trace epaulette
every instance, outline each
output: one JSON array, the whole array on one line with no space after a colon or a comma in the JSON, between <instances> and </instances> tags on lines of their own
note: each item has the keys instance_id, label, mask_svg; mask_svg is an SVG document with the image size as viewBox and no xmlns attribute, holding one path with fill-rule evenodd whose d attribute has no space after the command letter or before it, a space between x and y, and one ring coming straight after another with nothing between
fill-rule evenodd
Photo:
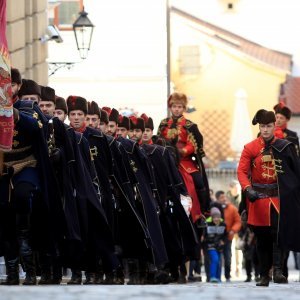
<instances>
[{"instance_id":1,"label":"epaulette","mask_svg":"<svg viewBox=\"0 0 300 300\"><path fill-rule=\"evenodd\" d=\"M162 126L166 126L167 125L169 120L170 120L170 118L166 118L162 120L159 126L161 127Z\"/></svg>"},{"instance_id":2,"label":"epaulette","mask_svg":"<svg viewBox=\"0 0 300 300\"><path fill-rule=\"evenodd\" d=\"M281 152L289 145L293 143L289 141L284 139L276 139L274 143L270 145L272 146L271 147L275 149L276 151Z\"/></svg>"},{"instance_id":3,"label":"epaulette","mask_svg":"<svg viewBox=\"0 0 300 300\"><path fill-rule=\"evenodd\" d=\"M185 127L188 128L192 127L192 126L196 124L192 122L193 121L187 120L186 121Z\"/></svg>"}]
</instances>

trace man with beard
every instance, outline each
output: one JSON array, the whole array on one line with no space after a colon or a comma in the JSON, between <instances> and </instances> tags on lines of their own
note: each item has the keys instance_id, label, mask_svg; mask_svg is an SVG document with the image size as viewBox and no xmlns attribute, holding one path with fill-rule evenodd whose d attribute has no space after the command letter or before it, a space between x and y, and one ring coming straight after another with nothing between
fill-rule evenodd
<instances>
[{"instance_id":1,"label":"man with beard","mask_svg":"<svg viewBox=\"0 0 300 300\"><path fill-rule=\"evenodd\" d=\"M41 98L39 102L38 103L39 107L44 115L49 117L53 117L55 109L55 91L53 88L46 86L41 86Z\"/></svg>"},{"instance_id":2,"label":"man with beard","mask_svg":"<svg viewBox=\"0 0 300 300\"><path fill-rule=\"evenodd\" d=\"M101 131L105 134L106 134L108 130L108 126L109 120L108 113L104 110L100 109L100 123L99 127Z\"/></svg>"},{"instance_id":3,"label":"man with beard","mask_svg":"<svg viewBox=\"0 0 300 300\"><path fill-rule=\"evenodd\" d=\"M100 111L97 103L93 101L92 102L88 102L88 112L85 120L86 126L88 126L95 129L98 129L100 125Z\"/></svg>"},{"instance_id":4,"label":"man with beard","mask_svg":"<svg viewBox=\"0 0 300 300\"><path fill-rule=\"evenodd\" d=\"M127 138L127 135L130 128L130 123L129 118L125 116L119 115L118 121L117 136L122 136L123 138Z\"/></svg>"},{"instance_id":5,"label":"man with beard","mask_svg":"<svg viewBox=\"0 0 300 300\"><path fill-rule=\"evenodd\" d=\"M130 129L132 129L132 137L131 135L130 139L140 144L142 143L142 139L143 133L145 130L145 123L143 119L143 118L132 116L130 118L131 122L131 126Z\"/></svg>"},{"instance_id":6,"label":"man with beard","mask_svg":"<svg viewBox=\"0 0 300 300\"><path fill-rule=\"evenodd\" d=\"M102 110L106 111L108 115L109 119L108 128L106 134L111 136L114 137L116 136L117 132L118 122L119 112L114 108L110 109L112 108L106 107L102 107Z\"/></svg>"},{"instance_id":7,"label":"man with beard","mask_svg":"<svg viewBox=\"0 0 300 300\"><path fill-rule=\"evenodd\" d=\"M300 201L299 197L300 187L299 177L300 173L299 161L293 144L287 140L279 139L274 136L275 126L275 115L272 111L268 111L261 109L255 115L252 122L253 125L259 124L260 136L251 142L245 145L244 149L241 155L237 173L240 184L247 197L248 222L255 234L257 241L257 249L260 266L260 270L261 280L255 285L260 286L268 286L270 281L269 272L273 266L273 281L280 284L287 283L287 279L282 272L282 261L287 250L300 251L300 241L297 237L300 233L300 223L295 221L299 218L300 212Z\"/></svg>"},{"instance_id":8,"label":"man with beard","mask_svg":"<svg viewBox=\"0 0 300 300\"><path fill-rule=\"evenodd\" d=\"M13 102L17 102L16 101L18 97L18 93L20 89L22 84L22 80L21 75L18 69L14 68L11 68L11 74L12 88L12 92Z\"/></svg>"},{"instance_id":9,"label":"man with beard","mask_svg":"<svg viewBox=\"0 0 300 300\"><path fill-rule=\"evenodd\" d=\"M64 123L67 117L67 107L65 99L61 97L57 96L55 98L55 107L54 116L58 118L60 121Z\"/></svg>"}]
</instances>

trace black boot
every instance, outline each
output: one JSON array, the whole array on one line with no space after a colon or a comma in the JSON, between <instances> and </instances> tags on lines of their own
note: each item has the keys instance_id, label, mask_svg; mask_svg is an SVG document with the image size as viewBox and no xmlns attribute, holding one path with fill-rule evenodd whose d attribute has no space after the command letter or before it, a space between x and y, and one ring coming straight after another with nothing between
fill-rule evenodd
<instances>
[{"instance_id":1,"label":"black boot","mask_svg":"<svg viewBox=\"0 0 300 300\"><path fill-rule=\"evenodd\" d=\"M24 265L26 273L26 275L23 285L36 285L37 281L36 275L35 266L33 255L29 255L25 256L22 256L22 258Z\"/></svg>"},{"instance_id":2,"label":"black boot","mask_svg":"<svg viewBox=\"0 0 300 300\"><path fill-rule=\"evenodd\" d=\"M117 285L124 285L125 281L125 278L123 270L121 267L116 268L118 269L112 271L105 274L105 279L104 284Z\"/></svg>"},{"instance_id":3,"label":"black boot","mask_svg":"<svg viewBox=\"0 0 300 300\"><path fill-rule=\"evenodd\" d=\"M283 251L280 250L278 246L274 243L273 246L273 282L275 283L282 284L286 284L288 283L287 279L282 273L282 267L284 258Z\"/></svg>"},{"instance_id":4,"label":"black boot","mask_svg":"<svg viewBox=\"0 0 300 300\"><path fill-rule=\"evenodd\" d=\"M282 274L282 271L283 270L274 268L273 275L273 281L274 283L283 284L287 284L288 282L287 278Z\"/></svg>"},{"instance_id":5,"label":"black boot","mask_svg":"<svg viewBox=\"0 0 300 300\"><path fill-rule=\"evenodd\" d=\"M83 284L86 285L96 284L95 283L95 273L89 272L86 271L85 273L86 279Z\"/></svg>"},{"instance_id":6,"label":"black boot","mask_svg":"<svg viewBox=\"0 0 300 300\"><path fill-rule=\"evenodd\" d=\"M138 263L139 277L139 284L143 285L148 283L147 280L148 275L149 271L147 264L142 258L141 261L140 259Z\"/></svg>"},{"instance_id":7,"label":"black boot","mask_svg":"<svg viewBox=\"0 0 300 300\"><path fill-rule=\"evenodd\" d=\"M52 283L53 285L57 285L61 284L62 278L62 266L60 261L56 260L55 260L53 264L53 270L52 279Z\"/></svg>"},{"instance_id":8,"label":"black boot","mask_svg":"<svg viewBox=\"0 0 300 300\"><path fill-rule=\"evenodd\" d=\"M7 276L6 281L2 282L1 281L1 285L19 285L19 257L12 259L6 259L5 257L6 272Z\"/></svg>"},{"instance_id":9,"label":"black boot","mask_svg":"<svg viewBox=\"0 0 300 300\"><path fill-rule=\"evenodd\" d=\"M102 260L101 262L100 258L96 264L95 280L95 284L104 284L104 274Z\"/></svg>"},{"instance_id":10,"label":"black boot","mask_svg":"<svg viewBox=\"0 0 300 300\"><path fill-rule=\"evenodd\" d=\"M44 254L40 254L39 257L40 266L41 274L41 278L38 283L40 285L47 285L52 284L51 267L52 263L51 256L49 255Z\"/></svg>"},{"instance_id":11,"label":"black boot","mask_svg":"<svg viewBox=\"0 0 300 300\"><path fill-rule=\"evenodd\" d=\"M20 254L24 267L26 274L25 281L24 279L23 285L34 285L37 283L36 274L35 263L33 253L31 248L29 244L29 230L25 229L23 229L18 231L18 239L20 250Z\"/></svg>"},{"instance_id":12,"label":"black boot","mask_svg":"<svg viewBox=\"0 0 300 300\"><path fill-rule=\"evenodd\" d=\"M127 285L136 285L140 283L139 278L138 263L137 259L128 259L128 265L129 281L128 280Z\"/></svg>"},{"instance_id":13,"label":"black boot","mask_svg":"<svg viewBox=\"0 0 300 300\"><path fill-rule=\"evenodd\" d=\"M267 287L269 286L269 282L270 280L269 276L262 276L259 282L255 284L257 285L255 286Z\"/></svg>"},{"instance_id":14,"label":"black boot","mask_svg":"<svg viewBox=\"0 0 300 300\"><path fill-rule=\"evenodd\" d=\"M73 285L81 285L82 281L82 274L81 270L77 270L73 269L70 271L72 271L72 275L70 281L66 284Z\"/></svg>"},{"instance_id":15,"label":"black boot","mask_svg":"<svg viewBox=\"0 0 300 300\"><path fill-rule=\"evenodd\" d=\"M16 214L17 239L19 246L20 257L21 257L26 275L23 285L34 285L37 283L36 274L35 262L33 252L30 243L30 214Z\"/></svg>"}]
</instances>

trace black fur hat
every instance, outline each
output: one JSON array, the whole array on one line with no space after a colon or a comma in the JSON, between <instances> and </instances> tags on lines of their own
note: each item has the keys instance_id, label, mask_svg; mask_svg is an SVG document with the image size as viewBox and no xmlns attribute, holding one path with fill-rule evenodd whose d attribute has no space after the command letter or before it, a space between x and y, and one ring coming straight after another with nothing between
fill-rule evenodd
<instances>
[{"instance_id":1,"label":"black fur hat","mask_svg":"<svg viewBox=\"0 0 300 300\"><path fill-rule=\"evenodd\" d=\"M55 98L56 98L55 94L55 90L53 88L46 86L40 86L41 88L41 101L50 101L54 103L55 103Z\"/></svg>"},{"instance_id":2,"label":"black fur hat","mask_svg":"<svg viewBox=\"0 0 300 300\"><path fill-rule=\"evenodd\" d=\"M121 115L119 115L118 122L118 127L123 127L127 129L128 131L130 128L130 122L128 117Z\"/></svg>"},{"instance_id":3,"label":"black fur hat","mask_svg":"<svg viewBox=\"0 0 300 300\"><path fill-rule=\"evenodd\" d=\"M22 96L27 95L39 95L37 96L41 97L41 89L39 85L34 81L29 79L23 79L22 81L22 85L18 93L19 98L22 98Z\"/></svg>"},{"instance_id":4,"label":"black fur hat","mask_svg":"<svg viewBox=\"0 0 300 300\"><path fill-rule=\"evenodd\" d=\"M88 110L87 100L85 98L78 96L70 96L67 98L67 102L68 114L72 111L75 110L79 110L83 111L85 115L87 114Z\"/></svg>"},{"instance_id":5,"label":"black fur hat","mask_svg":"<svg viewBox=\"0 0 300 300\"><path fill-rule=\"evenodd\" d=\"M100 122L102 122L106 124L110 123L109 122L109 119L107 111L106 111L102 109L100 109Z\"/></svg>"},{"instance_id":6,"label":"black fur hat","mask_svg":"<svg viewBox=\"0 0 300 300\"><path fill-rule=\"evenodd\" d=\"M14 83L21 84L22 82L22 78L20 73L18 69L14 68L11 68L11 79L12 83Z\"/></svg>"},{"instance_id":7,"label":"black fur hat","mask_svg":"<svg viewBox=\"0 0 300 300\"><path fill-rule=\"evenodd\" d=\"M88 114L93 115L95 114L99 116L100 119L100 112L98 104L94 101L91 102L88 102Z\"/></svg>"},{"instance_id":8,"label":"black fur hat","mask_svg":"<svg viewBox=\"0 0 300 300\"><path fill-rule=\"evenodd\" d=\"M109 121L113 121L117 123L118 123L119 113L115 108L112 108L112 109L109 107L102 107L102 111L103 110L107 112L109 117Z\"/></svg>"},{"instance_id":9,"label":"black fur hat","mask_svg":"<svg viewBox=\"0 0 300 300\"><path fill-rule=\"evenodd\" d=\"M145 128L148 128L152 130L154 129L153 119L150 117L148 117L144 112L140 117L144 119L145 124Z\"/></svg>"},{"instance_id":10,"label":"black fur hat","mask_svg":"<svg viewBox=\"0 0 300 300\"><path fill-rule=\"evenodd\" d=\"M140 130L145 131L145 123L143 118L138 117L138 118L134 116L131 116L130 119L131 120L130 125L130 129L142 129Z\"/></svg>"},{"instance_id":11,"label":"black fur hat","mask_svg":"<svg viewBox=\"0 0 300 300\"><path fill-rule=\"evenodd\" d=\"M285 116L288 120L291 118L292 113L290 109L286 106L285 105L283 102L281 102L279 103L273 107L273 108L275 112L275 114L281 114Z\"/></svg>"},{"instance_id":12,"label":"black fur hat","mask_svg":"<svg viewBox=\"0 0 300 300\"><path fill-rule=\"evenodd\" d=\"M57 96L56 95L55 105L55 109L58 109L63 110L67 115L68 111L65 99L61 97Z\"/></svg>"}]
</instances>

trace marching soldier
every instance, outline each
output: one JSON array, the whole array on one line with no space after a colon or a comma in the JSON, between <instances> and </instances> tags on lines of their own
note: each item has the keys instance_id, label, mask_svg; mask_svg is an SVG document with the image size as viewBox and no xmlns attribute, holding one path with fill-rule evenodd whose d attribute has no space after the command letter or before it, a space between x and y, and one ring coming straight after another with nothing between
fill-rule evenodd
<instances>
[{"instance_id":1,"label":"marching soldier","mask_svg":"<svg viewBox=\"0 0 300 300\"><path fill-rule=\"evenodd\" d=\"M209 190L208 183L204 166L202 159L205 155L203 148L203 138L196 124L186 119L183 115L186 109L187 103L187 98L185 94L176 92L171 94L168 100L168 106L171 112L172 116L161 121L158 131L158 135L171 142L174 147L177 148L180 155L179 166L179 170L183 178L189 194L193 200L191 213L194 223L200 218L202 214L208 211L209 197Z\"/></svg>"},{"instance_id":2,"label":"marching soldier","mask_svg":"<svg viewBox=\"0 0 300 300\"><path fill-rule=\"evenodd\" d=\"M274 106L274 108L276 120L275 136L279 138L286 139L294 144L296 149L297 155L300 156L299 149L299 139L297 133L287 128L288 122L290 121L292 113L290 109L282 102L281 102Z\"/></svg>"},{"instance_id":3,"label":"marching soldier","mask_svg":"<svg viewBox=\"0 0 300 300\"><path fill-rule=\"evenodd\" d=\"M89 167L91 174L94 172L93 181L98 193L98 203L93 203L93 204L102 217L105 225L102 225L101 231L94 242L96 242L95 246L101 246L99 250L90 248L91 253L87 267L87 283L94 283L95 279L95 274L97 262L97 257L99 253L103 261L103 267L106 275L107 283L124 283L122 277L123 275L120 269L120 264L114 252L114 243L112 234L113 230L113 205L110 181L108 180L112 173L112 159L111 154L107 140L103 133L90 127L86 127L85 119L88 112L88 107L86 99L78 96L69 96L67 100L68 113L70 124L76 131L81 133L88 140L91 157L85 157L85 163L91 167ZM102 239L102 243L100 244L96 243ZM97 232L100 228L94 228Z\"/></svg>"},{"instance_id":4,"label":"marching soldier","mask_svg":"<svg viewBox=\"0 0 300 300\"><path fill-rule=\"evenodd\" d=\"M54 116L58 118L60 121L64 123L67 117L67 107L65 99L61 97L57 96L55 98L55 107Z\"/></svg>"},{"instance_id":5,"label":"marching soldier","mask_svg":"<svg viewBox=\"0 0 300 300\"><path fill-rule=\"evenodd\" d=\"M108 129L108 125L109 121L108 114L105 110L100 109L100 123L99 127L101 131L105 134L107 133Z\"/></svg>"},{"instance_id":6,"label":"marching soldier","mask_svg":"<svg viewBox=\"0 0 300 300\"><path fill-rule=\"evenodd\" d=\"M119 113L115 108L112 108L112 109L108 107L102 107L102 112L103 110L107 112L109 120L106 134L111 136L114 137L116 136L117 132L118 123Z\"/></svg>"},{"instance_id":7,"label":"marching soldier","mask_svg":"<svg viewBox=\"0 0 300 300\"><path fill-rule=\"evenodd\" d=\"M32 214L32 208L35 204L41 191L41 184L37 167L37 157L34 148L35 143L39 142L40 132L40 128L38 122L33 118L18 110L14 109L15 126L14 131L13 147L11 151L4 153L4 164L6 171L0 180L2 216L1 215L5 244L5 258L7 277L6 282L2 283L8 285L19 285L19 257L21 257L26 274L24 285L36 285L36 271L33 254L33 249L31 235L32 224L31 220Z\"/></svg>"},{"instance_id":8,"label":"marching soldier","mask_svg":"<svg viewBox=\"0 0 300 300\"><path fill-rule=\"evenodd\" d=\"M99 129L100 123L100 111L97 103L93 101L92 102L88 102L88 111L85 122L87 124L85 125L95 129Z\"/></svg>"},{"instance_id":9,"label":"marching soldier","mask_svg":"<svg viewBox=\"0 0 300 300\"><path fill-rule=\"evenodd\" d=\"M154 126L152 119L145 114L140 115L145 123L145 129L142 133L141 147L145 150L151 163L154 175L155 185L157 189L156 197L160 208L160 213L159 215L169 260L169 270L171 274L170 280L182 283L186 283L186 272L183 266L187 257L192 259L195 255L196 246L198 245L198 240L192 224L180 202L180 194L175 186L183 183L181 180L176 180L176 173L179 173L174 163L167 148L157 144L153 144L152 138ZM181 178L179 174L177 178ZM181 271L179 275L179 267Z\"/></svg>"},{"instance_id":10,"label":"marching soldier","mask_svg":"<svg viewBox=\"0 0 300 300\"><path fill-rule=\"evenodd\" d=\"M273 281L276 283L287 283L287 279L282 272L282 263L286 250L300 251L300 243L297 237L300 233L300 227L299 222L295 222L299 217L300 212L299 208L300 201L299 197L300 187L299 178L300 174L299 161L293 144L287 140L279 139L274 136L275 124L276 121L274 112L261 109L255 115L252 122L253 125L259 124L260 136L245 146L241 156L238 168L238 178L242 188L246 195L247 199L248 223L254 232L257 239L257 248L260 266L261 279L256 286L268 286L270 281L269 272L273 265Z\"/></svg>"}]
</instances>

